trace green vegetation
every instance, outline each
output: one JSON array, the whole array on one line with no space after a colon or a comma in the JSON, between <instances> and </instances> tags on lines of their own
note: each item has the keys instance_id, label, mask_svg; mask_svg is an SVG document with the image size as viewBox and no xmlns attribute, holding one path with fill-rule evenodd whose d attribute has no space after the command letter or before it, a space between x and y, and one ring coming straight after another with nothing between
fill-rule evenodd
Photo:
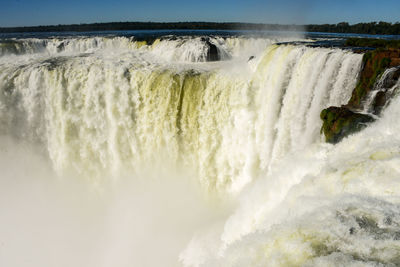
<instances>
[{"instance_id":1,"label":"green vegetation","mask_svg":"<svg viewBox=\"0 0 400 267\"><path fill-rule=\"evenodd\" d=\"M367 123L374 121L374 120L371 116L350 111L347 107L330 107L321 111L320 117L324 121L321 130L325 136L326 142L332 143L334 144L339 142L348 135L359 131L366 127Z\"/></svg>"},{"instance_id":2,"label":"green vegetation","mask_svg":"<svg viewBox=\"0 0 400 267\"><path fill-rule=\"evenodd\" d=\"M348 135L359 131L366 127L366 123L373 121L373 117L355 112L353 110L362 110L364 101L371 91L374 90L374 86L386 69L393 67L400 66L400 41L374 39L356 38L350 38L346 41L345 46L358 47L367 47L376 49L365 53L363 59L363 65L359 80L348 103L344 106L340 107L330 107L322 111L320 116L323 121L321 132L324 133L326 141L330 143L336 143ZM371 113L378 115L388 100L389 102L392 95L386 91L380 91L376 96L371 108ZM395 73L391 79L384 81L388 84L392 84L387 88L391 88L397 81L400 75L400 71Z\"/></svg>"},{"instance_id":3,"label":"green vegetation","mask_svg":"<svg viewBox=\"0 0 400 267\"><path fill-rule=\"evenodd\" d=\"M338 107L329 107L321 112L320 116L323 121L323 124L321 130L325 136L326 142L333 143L339 143L345 136L359 131L366 127L366 123L372 122L374 120L371 116L351 111L362 109L362 104L366 97L373 89L376 82L386 69L392 66L392 60L399 56L399 51L394 49L391 50L377 49L376 50L365 53L363 59L363 68L360 74L360 77L355 89L353 91L351 98L346 106ZM378 107L373 109L375 111L379 110Z\"/></svg>"},{"instance_id":4,"label":"green vegetation","mask_svg":"<svg viewBox=\"0 0 400 267\"><path fill-rule=\"evenodd\" d=\"M353 92L348 105L354 109L360 109L363 100L373 88L379 78L387 68L398 66L400 65L400 40L386 40L378 39L356 38L350 38L345 41L345 46L377 48L376 49L365 53L363 59L363 68L360 75L360 78Z\"/></svg>"},{"instance_id":5,"label":"green vegetation","mask_svg":"<svg viewBox=\"0 0 400 267\"><path fill-rule=\"evenodd\" d=\"M342 22L337 24L310 25L307 25L307 31L312 32L320 32L343 33L347 33L370 34L394 35L400 35L400 22L393 23L384 22L380 22L360 23L352 25L346 22Z\"/></svg>"},{"instance_id":6,"label":"green vegetation","mask_svg":"<svg viewBox=\"0 0 400 267\"><path fill-rule=\"evenodd\" d=\"M400 40L386 40L380 39L360 38L348 38L345 43L345 46L352 47L363 47L378 48L382 48L386 49L393 48L400 49Z\"/></svg>"},{"instance_id":7,"label":"green vegetation","mask_svg":"<svg viewBox=\"0 0 400 267\"><path fill-rule=\"evenodd\" d=\"M373 89L374 85L378 79L389 66L390 68L391 59L389 53L384 53L386 51L376 50L374 51L368 52L364 55L363 59L363 63L364 67L357 85L352 94L349 104L354 108L360 108L362 100L366 97L369 92Z\"/></svg>"},{"instance_id":8,"label":"green vegetation","mask_svg":"<svg viewBox=\"0 0 400 267\"><path fill-rule=\"evenodd\" d=\"M254 23L241 23L229 22L225 23L205 22L175 22L169 23L147 22L113 22L109 23L78 24L66 25L37 26L25 27L18 27L0 28L0 32L4 33L21 32L60 32L71 31L76 32L99 31L113 31L120 30L124 31L129 30L179 30L177 29L186 30L261 30L265 29L272 30L302 30L303 26L296 25L260 24Z\"/></svg>"},{"instance_id":9,"label":"green vegetation","mask_svg":"<svg viewBox=\"0 0 400 267\"><path fill-rule=\"evenodd\" d=\"M300 31L317 32L346 33L373 34L377 34L400 35L400 22L395 23L381 22L360 23L352 25L346 22L342 22L337 24L309 25L288 25L272 24L250 23L226 22L222 23L208 22L175 22L169 23L147 22L112 22L108 23L77 24L67 25L38 26L22 27L16 27L0 28L0 33L27 32L63 32L67 31L80 32L92 31L139 30L174 30L176 29L191 30L270 30L291 31L296 30Z\"/></svg>"}]
</instances>

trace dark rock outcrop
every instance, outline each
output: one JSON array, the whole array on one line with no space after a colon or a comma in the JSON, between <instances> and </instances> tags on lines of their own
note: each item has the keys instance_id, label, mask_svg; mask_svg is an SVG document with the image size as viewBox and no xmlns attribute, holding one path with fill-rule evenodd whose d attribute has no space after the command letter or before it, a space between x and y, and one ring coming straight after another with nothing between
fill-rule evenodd
<instances>
[{"instance_id":1,"label":"dark rock outcrop","mask_svg":"<svg viewBox=\"0 0 400 267\"><path fill-rule=\"evenodd\" d=\"M388 100L387 92L383 91L379 91L376 95L374 100L373 101L371 107L372 105L372 110L374 114L380 114L386 104Z\"/></svg>"},{"instance_id":2,"label":"dark rock outcrop","mask_svg":"<svg viewBox=\"0 0 400 267\"><path fill-rule=\"evenodd\" d=\"M65 48L65 42L61 42L57 47L57 52L62 52Z\"/></svg>"},{"instance_id":3,"label":"dark rock outcrop","mask_svg":"<svg viewBox=\"0 0 400 267\"><path fill-rule=\"evenodd\" d=\"M395 71L391 72L390 71L388 76L387 74L386 76L379 88L375 88L375 90L379 90L376 94L374 99L373 100L369 109L369 113L370 112L376 115L379 115L384 108L384 107L388 105L393 96L396 92L396 87L395 87L399 80L400 76L400 67L398 67Z\"/></svg>"},{"instance_id":4,"label":"dark rock outcrop","mask_svg":"<svg viewBox=\"0 0 400 267\"><path fill-rule=\"evenodd\" d=\"M368 123L373 122L374 118L370 115L358 113L352 111L343 105L342 107L330 107L322 111L320 116L323 121L323 125L321 130L324 134L327 142L335 144L339 142L348 135L359 131L366 127Z\"/></svg>"},{"instance_id":5,"label":"dark rock outcrop","mask_svg":"<svg viewBox=\"0 0 400 267\"><path fill-rule=\"evenodd\" d=\"M219 61L220 59L220 57L217 46L214 44L210 42L209 38L204 38L203 36L202 41L206 43L207 48L207 52L206 61Z\"/></svg>"},{"instance_id":6,"label":"dark rock outcrop","mask_svg":"<svg viewBox=\"0 0 400 267\"><path fill-rule=\"evenodd\" d=\"M390 100L394 93L391 89L395 86L400 76L400 68L388 75L378 89L376 84L382 76L386 69L399 66L400 64L400 49L386 47L385 49L378 49L371 51L365 53L363 59L363 65L358 82L348 103L341 107L330 107L322 111L320 116L323 121L321 131L325 136L326 142L333 143L339 142L348 135L359 131L366 127L368 123L374 121L373 115L379 115ZM367 99L373 90L379 90L372 101L367 107L364 107ZM358 110L364 110L367 109L372 115L357 113Z\"/></svg>"},{"instance_id":7,"label":"dark rock outcrop","mask_svg":"<svg viewBox=\"0 0 400 267\"><path fill-rule=\"evenodd\" d=\"M353 91L351 98L347 105L353 109L361 109L363 102L369 94L374 88L374 86L377 81L387 68L398 66L400 62L400 49L389 49L381 50L377 50L368 52L364 54L363 61L363 67L361 72L359 81L356 87Z\"/></svg>"}]
</instances>

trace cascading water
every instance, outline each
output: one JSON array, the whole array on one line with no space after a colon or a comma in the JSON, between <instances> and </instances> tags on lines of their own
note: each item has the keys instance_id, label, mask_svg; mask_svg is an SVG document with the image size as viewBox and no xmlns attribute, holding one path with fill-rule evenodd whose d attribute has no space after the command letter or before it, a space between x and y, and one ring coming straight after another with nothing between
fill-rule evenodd
<instances>
[{"instance_id":1,"label":"cascading water","mask_svg":"<svg viewBox=\"0 0 400 267\"><path fill-rule=\"evenodd\" d=\"M390 264L399 264L400 211L397 206L398 144L396 135L396 99L385 112L383 118L363 132L348 138L336 146L325 144L320 134L321 122L319 116L322 108L346 104L355 86L361 66L362 55L340 49L311 47L303 45L277 43L295 41L300 38L269 38L213 37L207 40L200 37L163 38L147 43L124 37L79 37L59 39L17 39L0 42L0 134L37 145L60 177L70 175L97 185L103 193L110 177L137 177L150 168L181 173L188 170L206 194L217 194L219 201L238 201L238 207L226 221L199 231L179 257L184 266L317 266L341 263L347 266ZM112 263L119 250L112 248L110 254L99 266L128 266L132 261ZM217 62L206 62L211 44L216 47L221 60ZM128 254L130 242L118 240L119 247ZM125 229L129 229L130 218L123 217ZM135 203L153 198L146 196L134 199ZM158 186L153 185L156 194L162 194ZM142 196L140 188L131 193ZM176 179L162 182L175 185ZM160 196L160 202L169 202Z\"/></svg>"},{"instance_id":2,"label":"cascading water","mask_svg":"<svg viewBox=\"0 0 400 267\"><path fill-rule=\"evenodd\" d=\"M399 170L400 155L398 129L399 101L397 97L386 110L381 119L362 132L348 138L337 145L315 144L282 160L275 170L255 183L241 197L239 207L227 221L223 227L209 230L212 235L203 233L193 239L191 243L181 257L186 266L398 266L400 262L400 243L399 239L400 211L398 191L400 187Z\"/></svg>"},{"instance_id":3,"label":"cascading water","mask_svg":"<svg viewBox=\"0 0 400 267\"><path fill-rule=\"evenodd\" d=\"M387 106L390 102L390 100L400 87L400 79L397 78L400 72L400 67L392 67L394 68L389 68L383 73L364 103L363 102L364 108L364 112L370 112L370 113L374 112L374 106L380 101L377 99L379 94L382 93L384 94L388 101L383 101L386 102L383 106ZM382 107L377 111L379 112Z\"/></svg>"},{"instance_id":4,"label":"cascading water","mask_svg":"<svg viewBox=\"0 0 400 267\"><path fill-rule=\"evenodd\" d=\"M303 148L320 139L319 130L320 126L319 113L322 108L345 103L354 87L361 59L359 55L337 49L310 48L290 45L270 45L265 41L263 51L254 51L257 57L249 61L238 57L232 61L196 65L186 64L165 65L161 62L154 62L152 52L160 46L169 54L175 53L175 41L165 41L152 45L152 50L146 54L142 49L123 49L108 55L101 50L92 54L82 54L81 45L76 45L78 55L35 58L28 63L8 62L1 67L2 109L3 132L12 129L16 120L21 125L18 134L26 134L45 143L55 168L61 172L73 166L79 173L96 172L103 173L106 169L114 173L127 166L135 169L145 163L157 161L161 154L166 154L171 163L189 166L196 169L202 182L207 188L222 191L239 192L242 187L270 168L272 164L290 152ZM181 47L188 49L195 41L191 40ZM197 51L200 45L195 44L192 50ZM123 43L124 47L136 47Z\"/></svg>"}]
</instances>

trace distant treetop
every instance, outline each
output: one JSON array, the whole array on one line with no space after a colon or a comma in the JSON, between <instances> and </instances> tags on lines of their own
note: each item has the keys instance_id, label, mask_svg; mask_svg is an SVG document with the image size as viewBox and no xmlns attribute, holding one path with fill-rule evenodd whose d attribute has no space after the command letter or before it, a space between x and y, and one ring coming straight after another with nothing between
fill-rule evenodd
<instances>
[{"instance_id":1,"label":"distant treetop","mask_svg":"<svg viewBox=\"0 0 400 267\"><path fill-rule=\"evenodd\" d=\"M16 27L8 27L0 28L0 33L35 32L85 32L90 31L143 30L173 30L177 29L190 30L277 30L284 31L293 30L313 32L348 33L367 34L400 35L400 22L395 23L381 22L360 23L352 25L346 22L341 22L337 24L326 24L318 25L314 24L308 25L291 25L269 24L245 23L228 22L224 23L206 22L176 22L170 23L148 22L118 22L102 23L82 24L62 25L40 26Z\"/></svg>"}]
</instances>

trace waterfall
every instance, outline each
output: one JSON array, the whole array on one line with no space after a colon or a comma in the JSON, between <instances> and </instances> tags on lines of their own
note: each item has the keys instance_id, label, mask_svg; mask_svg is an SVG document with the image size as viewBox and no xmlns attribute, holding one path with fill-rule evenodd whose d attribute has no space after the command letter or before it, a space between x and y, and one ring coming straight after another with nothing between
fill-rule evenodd
<instances>
[{"instance_id":1,"label":"waterfall","mask_svg":"<svg viewBox=\"0 0 400 267\"><path fill-rule=\"evenodd\" d=\"M347 138L337 145L315 144L282 160L274 171L257 181L241 196L239 206L222 227L217 225L204 232L199 232L181 255L181 259L185 266L332 266L340 265L349 266L399 266L399 235L400 211L399 207L400 140L398 135L399 98L395 98L384 112L381 119L363 131Z\"/></svg>"},{"instance_id":2,"label":"waterfall","mask_svg":"<svg viewBox=\"0 0 400 267\"><path fill-rule=\"evenodd\" d=\"M325 143L321 134L320 112L326 107L343 105L348 102L358 80L363 55L344 49L309 46L313 41L298 37L277 37L163 36L144 41L135 37L114 36L1 39L0 44L0 188L0 266L169 266L182 265L186 267L221 266L400 266L400 167L400 115L398 68L389 69L381 77L365 104L365 113L376 100L377 92L384 91L391 96L376 121L360 132L345 138L335 145Z\"/></svg>"},{"instance_id":3,"label":"waterfall","mask_svg":"<svg viewBox=\"0 0 400 267\"><path fill-rule=\"evenodd\" d=\"M386 69L377 82L374 86L373 90L369 94L364 104L364 112L374 112L379 113L383 107L374 107L374 105L377 105L379 101L378 97L380 93L384 95L384 103L380 103L381 106L387 106L390 102L390 100L400 87L400 81L397 76L400 72L398 67L395 67Z\"/></svg>"},{"instance_id":4,"label":"waterfall","mask_svg":"<svg viewBox=\"0 0 400 267\"><path fill-rule=\"evenodd\" d=\"M198 64L204 57L200 38L155 42L146 50L138 47L135 41L128 47L126 38L106 39L91 38L74 40L63 46L65 51L73 47L74 54L51 54L24 60L13 60L1 65L0 98L2 131L39 141L45 145L56 170L60 172L73 168L85 176L95 177L107 171L116 174L122 169L136 169L147 162L161 162L167 159L171 164L187 166L196 170L201 182L207 190L236 193L257 177L268 172L274 164L291 152L302 149L320 140L320 111L327 106L344 104L349 98L360 67L361 55L339 49L311 48L304 46L268 44L271 40L263 41L264 49L253 49L255 58L249 61L247 55L243 56L232 48L234 44L246 47L246 42L214 40L225 53L230 55L233 60ZM187 63L174 63L174 56L167 54L178 50ZM95 43L98 47L111 46L115 51L109 55L107 47L91 53ZM46 47L55 46L56 40L50 40ZM124 46L130 49L115 49ZM183 43L176 49L178 41ZM157 57L162 52L167 55ZM192 51L200 51L199 56Z\"/></svg>"}]
</instances>

